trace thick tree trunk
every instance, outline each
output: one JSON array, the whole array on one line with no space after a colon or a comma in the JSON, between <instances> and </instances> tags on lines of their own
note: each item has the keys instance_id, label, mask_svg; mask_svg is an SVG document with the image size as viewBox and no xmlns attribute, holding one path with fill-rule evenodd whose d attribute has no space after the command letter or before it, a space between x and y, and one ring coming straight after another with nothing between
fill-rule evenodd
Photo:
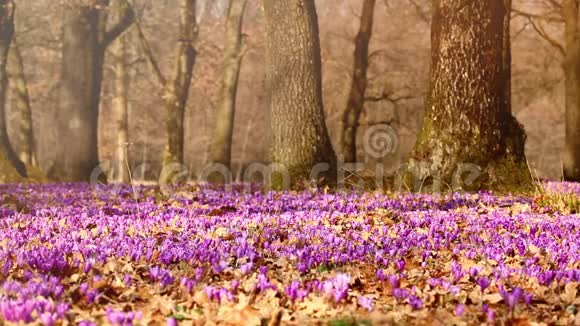
<instances>
[{"instance_id":1,"label":"thick tree trunk","mask_svg":"<svg viewBox=\"0 0 580 326\"><path fill-rule=\"evenodd\" d=\"M565 73L566 118L565 137L565 147L563 160L564 178L570 181L580 181L580 31L578 15L580 9L576 0L564 0L562 6L563 14L565 21L566 56L564 65Z\"/></svg>"},{"instance_id":2,"label":"thick tree trunk","mask_svg":"<svg viewBox=\"0 0 580 326\"><path fill-rule=\"evenodd\" d=\"M504 39L506 32L506 16L510 9L503 0L476 1L434 0L433 5L432 46L432 65L430 89L424 123L409 164L410 171L420 183L432 177L434 184L458 186L456 178L478 166L482 174L468 186L474 189L489 188L505 190L529 186L531 179L525 161L524 151L525 135L523 128L511 114L507 92L509 80L508 50Z\"/></svg>"},{"instance_id":3,"label":"thick tree trunk","mask_svg":"<svg viewBox=\"0 0 580 326\"><path fill-rule=\"evenodd\" d=\"M8 59L8 69L10 89L15 106L20 115L19 139L20 141L19 156L22 162L33 167L37 165L35 142L34 137L32 115L27 80L24 71L23 59L18 44L13 42Z\"/></svg>"},{"instance_id":4,"label":"thick tree trunk","mask_svg":"<svg viewBox=\"0 0 580 326\"><path fill-rule=\"evenodd\" d=\"M317 16L314 0L265 0L264 5L267 27L268 63L268 78L270 89L270 100L273 138L272 143L272 161L287 169L289 180L284 180L277 174L271 181L271 188L278 189L288 185L293 186L305 181L310 181L311 171L318 163L327 163L330 168L324 176L329 183L336 180L336 159L326 126L322 100L321 69L321 59Z\"/></svg>"},{"instance_id":5,"label":"thick tree trunk","mask_svg":"<svg viewBox=\"0 0 580 326\"><path fill-rule=\"evenodd\" d=\"M12 146L8 137L5 110L8 81L7 64L10 48L14 33L14 15L15 5L13 1L7 0L0 0L0 155L10 163L18 172L22 176L27 177L26 168L24 164L19 158Z\"/></svg>"},{"instance_id":6,"label":"thick tree trunk","mask_svg":"<svg viewBox=\"0 0 580 326\"><path fill-rule=\"evenodd\" d=\"M60 98L60 105L57 120L60 125L58 131L58 153L50 173L55 179L65 181L88 181L93 170L99 165L98 148L98 118L102 76L102 66L104 59L104 49L99 42L99 34L100 10L88 5L66 6L64 19L62 80Z\"/></svg>"},{"instance_id":7,"label":"thick tree trunk","mask_svg":"<svg viewBox=\"0 0 580 326\"><path fill-rule=\"evenodd\" d=\"M56 117L59 124L57 154L49 174L53 178L65 181L89 181L93 170L99 165L98 144L98 127L99 109L105 52L106 48L131 25L133 18L133 12L128 9L120 20L110 30L106 29L107 24L109 0L99 0L94 3L70 5L66 6L64 18L62 80L59 111Z\"/></svg>"},{"instance_id":8,"label":"thick tree trunk","mask_svg":"<svg viewBox=\"0 0 580 326\"><path fill-rule=\"evenodd\" d=\"M343 114L342 121L341 139L342 153L345 162L351 162L353 163L357 161L357 148L356 143L358 127L361 114L364 108L367 83L367 77L369 49L369 45L372 34L375 3L375 0L364 0L362 13L359 31L355 39L354 62L350 93L348 100L346 109Z\"/></svg>"},{"instance_id":9,"label":"thick tree trunk","mask_svg":"<svg viewBox=\"0 0 580 326\"><path fill-rule=\"evenodd\" d=\"M128 35L125 34L117 39L113 44L111 51L114 59L115 91L113 102L113 108L115 117L117 134L116 145L116 151L114 168L115 178L117 182L128 184L130 181L129 160L128 156L129 134L129 118L128 111L129 99L128 101L130 79L128 71L127 53L128 39ZM126 2L121 2L116 6L117 14L120 19L125 11Z\"/></svg>"},{"instance_id":10,"label":"thick tree trunk","mask_svg":"<svg viewBox=\"0 0 580 326\"><path fill-rule=\"evenodd\" d=\"M180 0L180 34L175 72L173 79L164 85L164 102L168 113L167 124L167 140L163 162L163 166L166 167L173 163L183 164L184 160L184 123L185 109L187 102L194 67L197 54L194 46L198 33L198 28L196 18L196 0Z\"/></svg>"},{"instance_id":11,"label":"thick tree trunk","mask_svg":"<svg viewBox=\"0 0 580 326\"><path fill-rule=\"evenodd\" d=\"M232 141L234 126L235 104L242 58L242 29L244 10L246 6L247 0L231 0L227 18L224 51L224 68L221 95L222 97L216 113L216 122L212 141L211 158L212 162L222 164L229 168L231 164Z\"/></svg>"}]
</instances>

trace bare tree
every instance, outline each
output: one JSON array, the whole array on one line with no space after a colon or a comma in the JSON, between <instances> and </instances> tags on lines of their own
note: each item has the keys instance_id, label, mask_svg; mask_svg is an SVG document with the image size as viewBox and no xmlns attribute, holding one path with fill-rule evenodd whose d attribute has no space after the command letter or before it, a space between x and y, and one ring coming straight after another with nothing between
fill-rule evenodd
<instances>
[{"instance_id":1,"label":"bare tree","mask_svg":"<svg viewBox=\"0 0 580 326\"><path fill-rule=\"evenodd\" d=\"M231 0L227 16L225 40L224 53L224 67L221 94L221 101L217 109L216 116L216 122L212 140L211 159L214 163L219 163L223 164L229 168L231 165L232 137L234 128L234 121L238 84L241 64L243 55L242 46L242 28L244 11L248 0Z\"/></svg>"},{"instance_id":2,"label":"bare tree","mask_svg":"<svg viewBox=\"0 0 580 326\"><path fill-rule=\"evenodd\" d=\"M279 174L272 178L271 187L277 189L294 185L306 180L310 180L312 168L320 163L327 163L328 170L325 176L331 183L336 176L336 158L326 127L322 101L321 60L318 23L314 1L308 0L264 0L264 6L266 21L268 56L268 81L270 89L270 102L273 138L272 143L272 162L282 165L288 171L290 180L283 180Z\"/></svg>"},{"instance_id":3,"label":"bare tree","mask_svg":"<svg viewBox=\"0 0 580 326\"><path fill-rule=\"evenodd\" d=\"M421 182L428 178L450 186L460 178L466 163L480 167L483 173L470 187L485 188L527 187L531 180L524 158L525 131L511 114L506 93L510 67L506 66L505 29L506 17L511 11L504 0L476 1L463 2L456 0L434 0L432 30L432 66L430 88L424 124L414 149L409 168Z\"/></svg>"},{"instance_id":4,"label":"bare tree","mask_svg":"<svg viewBox=\"0 0 580 326\"><path fill-rule=\"evenodd\" d=\"M133 10L127 9L120 20L111 28L107 30L109 0L100 0L92 3L81 2L72 4L65 4L63 40L62 73L62 79L59 110L56 119L62 124L58 129L58 154L55 158L54 164L49 172L50 176L60 180L73 181L89 180L93 169L99 165L98 142L98 130L99 108L103 75L103 66L107 47L129 27L133 21Z\"/></svg>"},{"instance_id":5,"label":"bare tree","mask_svg":"<svg viewBox=\"0 0 580 326\"><path fill-rule=\"evenodd\" d=\"M525 18L539 36L558 51L564 58L563 66L565 78L565 145L563 159L563 178L572 181L580 181L580 29L578 16L580 12L578 1L574 0L546 0L541 2L545 10L541 13L532 13L520 9L516 10L516 14ZM552 35L545 24L555 26L564 23L564 43L560 42L559 38Z\"/></svg>"},{"instance_id":6,"label":"bare tree","mask_svg":"<svg viewBox=\"0 0 580 326\"><path fill-rule=\"evenodd\" d=\"M37 165L36 149L34 135L31 106L27 80L24 71L24 66L19 44L14 40L10 49L8 60L8 72L11 97L14 102L15 108L19 112L20 118L19 132L18 132L20 143L18 150L21 161L27 165L33 166Z\"/></svg>"},{"instance_id":7,"label":"bare tree","mask_svg":"<svg viewBox=\"0 0 580 326\"><path fill-rule=\"evenodd\" d=\"M128 151L129 141L129 116L128 112L129 104L129 94L130 76L128 70L128 56L129 36L127 32L114 42L111 48L111 53L114 61L115 91L113 102L113 106L117 130L115 163L113 169L116 181L123 183L130 183L130 177ZM127 10L128 4L124 1L118 1L115 7L115 14L120 20Z\"/></svg>"},{"instance_id":8,"label":"bare tree","mask_svg":"<svg viewBox=\"0 0 580 326\"><path fill-rule=\"evenodd\" d=\"M137 25L141 46L148 61L162 90L162 96L168 114L166 126L167 139L163 159L163 166L166 167L174 163L183 164L184 160L184 126L185 110L187 102L197 54L195 47L199 32L196 16L196 0L180 0L179 38L175 66L175 71L172 79L167 79L164 75L159 65L139 24ZM167 180L160 180L163 182L168 182L172 176L169 174L162 176Z\"/></svg>"},{"instance_id":9,"label":"bare tree","mask_svg":"<svg viewBox=\"0 0 580 326\"><path fill-rule=\"evenodd\" d=\"M562 11L565 22L565 58L564 65L566 80L565 84L566 96L566 140L563 160L564 168L564 179L572 181L580 181L580 31L578 15L580 14L578 1L574 0L563 0L562 7Z\"/></svg>"},{"instance_id":10,"label":"bare tree","mask_svg":"<svg viewBox=\"0 0 580 326\"><path fill-rule=\"evenodd\" d=\"M15 5L13 1L9 0L1 0L0 3L0 153L18 172L22 176L27 176L26 168L24 164L19 158L12 146L8 137L5 111L6 97L8 85L8 80L7 65L10 48L14 33L14 17Z\"/></svg>"},{"instance_id":11,"label":"bare tree","mask_svg":"<svg viewBox=\"0 0 580 326\"><path fill-rule=\"evenodd\" d=\"M341 140L342 154L346 162L357 162L357 157L356 137L359 125L359 121L365 104L365 97L367 86L367 72L369 64L369 45L372 34L374 16L375 0L364 0L359 30L355 40L354 60L351 86L346 109L343 114L342 121L342 129Z\"/></svg>"}]
</instances>

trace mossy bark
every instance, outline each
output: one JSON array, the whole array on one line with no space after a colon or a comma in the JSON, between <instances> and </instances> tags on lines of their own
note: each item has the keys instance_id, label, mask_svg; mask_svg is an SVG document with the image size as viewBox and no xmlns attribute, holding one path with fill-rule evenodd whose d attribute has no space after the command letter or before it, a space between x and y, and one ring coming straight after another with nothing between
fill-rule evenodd
<instances>
[{"instance_id":1,"label":"mossy bark","mask_svg":"<svg viewBox=\"0 0 580 326\"><path fill-rule=\"evenodd\" d=\"M507 35L506 16L510 13L509 1L500 0L480 1L433 0L432 47L432 69L424 124L410 159L406 181L414 180L414 184L438 184L442 190L462 186L471 190L482 189L527 189L531 184L531 179L524 155L525 131L511 114L509 94L510 68L509 43L505 39ZM458 179L465 171L479 174L469 185L458 185Z\"/></svg>"},{"instance_id":2,"label":"mossy bark","mask_svg":"<svg viewBox=\"0 0 580 326\"><path fill-rule=\"evenodd\" d=\"M270 186L275 189L296 186L303 182L310 182L312 169L319 163L328 163L326 171L318 175L326 182L334 182L336 178L336 157L326 128L322 99L321 59L318 23L314 1L308 0L265 0L264 5L266 20L268 59L268 76L270 104L272 123L272 161L286 169L288 181L277 174L273 177Z\"/></svg>"}]
</instances>

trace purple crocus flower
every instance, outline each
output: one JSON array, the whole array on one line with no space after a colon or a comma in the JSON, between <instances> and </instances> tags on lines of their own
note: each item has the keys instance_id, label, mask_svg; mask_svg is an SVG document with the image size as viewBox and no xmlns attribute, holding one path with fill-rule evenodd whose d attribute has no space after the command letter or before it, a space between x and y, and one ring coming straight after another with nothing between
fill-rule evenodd
<instances>
[{"instance_id":1,"label":"purple crocus flower","mask_svg":"<svg viewBox=\"0 0 580 326\"><path fill-rule=\"evenodd\" d=\"M409 298L409 303L414 310L418 310L422 308L423 307L423 303L421 299L418 297L414 295L411 295Z\"/></svg>"},{"instance_id":2,"label":"purple crocus flower","mask_svg":"<svg viewBox=\"0 0 580 326\"><path fill-rule=\"evenodd\" d=\"M504 300L504 301L511 311L513 311L517 305L518 303L522 298L524 294L524 292L521 288L517 287L514 288L510 291L505 290L503 286L499 286L499 290L500 294Z\"/></svg>"},{"instance_id":3,"label":"purple crocus flower","mask_svg":"<svg viewBox=\"0 0 580 326\"><path fill-rule=\"evenodd\" d=\"M361 307L369 312L371 312L374 308L374 301L372 297L364 296L359 296L357 299L359 306L361 306Z\"/></svg>"},{"instance_id":4,"label":"purple crocus flower","mask_svg":"<svg viewBox=\"0 0 580 326\"><path fill-rule=\"evenodd\" d=\"M246 275L250 273L251 273L252 269L253 271L254 264L251 262L245 264L240 266L240 272L243 274L241 275Z\"/></svg>"},{"instance_id":5,"label":"purple crocus flower","mask_svg":"<svg viewBox=\"0 0 580 326\"><path fill-rule=\"evenodd\" d=\"M477 281L477 283L480 287L482 292L484 292L489 286L491 282L490 281L487 277L479 277Z\"/></svg>"},{"instance_id":6,"label":"purple crocus flower","mask_svg":"<svg viewBox=\"0 0 580 326\"><path fill-rule=\"evenodd\" d=\"M44 326L51 326L55 325L56 321L58 318L57 314L49 312L43 312L45 313L41 313L39 317L40 320Z\"/></svg>"},{"instance_id":7,"label":"purple crocus flower","mask_svg":"<svg viewBox=\"0 0 580 326\"><path fill-rule=\"evenodd\" d=\"M465 310L465 305L463 304L457 304L455 310L455 315L459 317L463 315Z\"/></svg>"},{"instance_id":8,"label":"purple crocus flower","mask_svg":"<svg viewBox=\"0 0 580 326\"><path fill-rule=\"evenodd\" d=\"M96 324L94 322L86 320L83 320L78 323L78 326L96 326Z\"/></svg>"},{"instance_id":9,"label":"purple crocus flower","mask_svg":"<svg viewBox=\"0 0 580 326\"><path fill-rule=\"evenodd\" d=\"M384 282L386 280L387 276L384 271L385 270L379 269L376 274L378 280L382 282Z\"/></svg>"},{"instance_id":10,"label":"purple crocus flower","mask_svg":"<svg viewBox=\"0 0 580 326\"><path fill-rule=\"evenodd\" d=\"M525 294L524 295L524 301L527 306L529 306L531 303L533 299L533 295L531 293L527 293Z\"/></svg>"},{"instance_id":11,"label":"purple crocus flower","mask_svg":"<svg viewBox=\"0 0 580 326\"><path fill-rule=\"evenodd\" d=\"M404 300L409 297L410 291L407 289L395 288L393 291L393 295L398 302L402 302Z\"/></svg>"},{"instance_id":12,"label":"purple crocus flower","mask_svg":"<svg viewBox=\"0 0 580 326\"><path fill-rule=\"evenodd\" d=\"M495 314L494 310L490 309L489 309L487 313L486 313L488 321L493 322L495 318Z\"/></svg>"},{"instance_id":13,"label":"purple crocus flower","mask_svg":"<svg viewBox=\"0 0 580 326\"><path fill-rule=\"evenodd\" d=\"M398 260L395 264L396 267L399 272L401 272L405 269L406 263L404 260Z\"/></svg>"},{"instance_id":14,"label":"purple crocus flower","mask_svg":"<svg viewBox=\"0 0 580 326\"><path fill-rule=\"evenodd\" d=\"M477 277L481 272L482 271L482 267L478 266L473 266L475 267L470 267L469 272L470 276L473 278Z\"/></svg>"},{"instance_id":15,"label":"purple crocus flower","mask_svg":"<svg viewBox=\"0 0 580 326\"><path fill-rule=\"evenodd\" d=\"M388 281L392 288L399 288L400 284L400 280L399 276L392 274L388 276Z\"/></svg>"},{"instance_id":16,"label":"purple crocus flower","mask_svg":"<svg viewBox=\"0 0 580 326\"><path fill-rule=\"evenodd\" d=\"M302 285L300 281L292 281L290 285L285 288L285 292L290 298L293 302L299 301L303 301L307 296L308 295L308 291L304 289L302 289Z\"/></svg>"},{"instance_id":17,"label":"purple crocus flower","mask_svg":"<svg viewBox=\"0 0 580 326\"><path fill-rule=\"evenodd\" d=\"M339 274L335 276L335 277L324 282L322 285L324 292L327 296L332 296L337 303L341 301L347 297L350 284L350 277L345 274Z\"/></svg>"}]
</instances>

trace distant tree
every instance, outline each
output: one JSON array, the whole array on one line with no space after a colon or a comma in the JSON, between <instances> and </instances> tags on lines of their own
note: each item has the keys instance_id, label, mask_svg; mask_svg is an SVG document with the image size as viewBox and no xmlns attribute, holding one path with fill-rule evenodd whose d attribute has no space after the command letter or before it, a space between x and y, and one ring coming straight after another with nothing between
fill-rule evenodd
<instances>
[{"instance_id":1,"label":"distant tree","mask_svg":"<svg viewBox=\"0 0 580 326\"><path fill-rule=\"evenodd\" d=\"M539 36L558 51L564 58L563 66L565 78L565 145L563 159L563 177L570 181L580 181L580 28L579 23L580 7L577 0L545 0L541 2L544 12L532 13L520 9L516 10L516 14L525 18ZM563 44L558 37L554 37L544 25L549 24L554 26L563 24L564 30Z\"/></svg>"},{"instance_id":2,"label":"distant tree","mask_svg":"<svg viewBox=\"0 0 580 326\"><path fill-rule=\"evenodd\" d=\"M129 36L127 32L114 42L111 48L111 55L113 59L113 69L115 81L114 86L115 88L113 102L113 109L115 117L117 135L116 140L116 152L113 169L116 181L123 183L130 183L130 177L128 151L129 141L129 116L128 112L129 106L129 87L130 81L128 55ZM114 9L116 18L120 20L127 10L128 4L124 1L118 1Z\"/></svg>"},{"instance_id":3,"label":"distant tree","mask_svg":"<svg viewBox=\"0 0 580 326\"><path fill-rule=\"evenodd\" d=\"M108 11L110 3L108 0L88 1L84 0L65 4L62 58L62 78L60 98L60 104L56 119L61 125L57 126L58 140L57 155L49 175L56 179L68 181L88 181L92 172L99 164L98 143L98 130L99 108L103 75L103 67L106 48L132 24L134 15L132 10L127 9L122 18L107 30Z\"/></svg>"},{"instance_id":4,"label":"distant tree","mask_svg":"<svg viewBox=\"0 0 580 326\"><path fill-rule=\"evenodd\" d=\"M8 136L5 109L6 99L8 84L8 76L7 69L8 57L14 33L14 17L15 5L13 1L9 0L0 0L0 160L5 159L16 169L21 176L27 176L26 168L24 164L19 158L12 146Z\"/></svg>"},{"instance_id":5,"label":"distant tree","mask_svg":"<svg viewBox=\"0 0 580 326\"><path fill-rule=\"evenodd\" d=\"M184 126L185 110L187 102L197 55L195 44L198 38L199 30L196 12L197 0L180 0L179 5L180 9L179 26L179 38L175 66L175 72L171 80L165 77L139 24L137 26L142 49L157 79L162 91L162 95L168 115L166 125L167 139L162 163L164 170L171 165L184 163ZM160 181L166 183L171 181L172 174L163 172Z\"/></svg>"},{"instance_id":6,"label":"distant tree","mask_svg":"<svg viewBox=\"0 0 580 326\"><path fill-rule=\"evenodd\" d=\"M244 11L248 0L231 0L228 11L226 25L226 29L224 49L224 64L223 69L221 97L216 114L216 121L212 140L211 157L212 162L223 164L229 168L231 164L232 141L238 84L241 65L243 55L242 46L242 27Z\"/></svg>"},{"instance_id":7,"label":"distant tree","mask_svg":"<svg viewBox=\"0 0 580 326\"><path fill-rule=\"evenodd\" d=\"M506 189L529 186L531 180L524 156L525 131L511 114L507 91L510 75L508 60L509 49L504 42L506 18L511 9L504 0L475 1L443 0L433 0L432 42L432 70L424 123L410 160L409 169L420 182L431 180L444 185L454 185L467 165L480 167L482 175L469 186L478 189L485 188Z\"/></svg>"},{"instance_id":8,"label":"distant tree","mask_svg":"<svg viewBox=\"0 0 580 326\"><path fill-rule=\"evenodd\" d=\"M342 152L345 162L351 162L353 163L357 161L357 152L356 141L360 118L364 108L367 85L367 72L369 64L369 45L372 34L374 16L375 0L364 0L359 30L355 39L354 60L350 92L348 97L347 106L343 114L342 120L341 141Z\"/></svg>"},{"instance_id":9,"label":"distant tree","mask_svg":"<svg viewBox=\"0 0 580 326\"><path fill-rule=\"evenodd\" d=\"M11 96L16 109L19 113L20 117L19 132L19 137L20 145L18 150L21 161L27 165L32 166L36 166L37 162L31 106L27 80L24 71L24 66L19 44L14 40L10 49L8 60L8 72Z\"/></svg>"},{"instance_id":10,"label":"distant tree","mask_svg":"<svg viewBox=\"0 0 580 326\"><path fill-rule=\"evenodd\" d=\"M565 84L566 100L566 139L564 156L563 160L564 168L564 179L572 181L580 181L580 43L579 10L579 4L577 0L563 0L562 7L562 11L565 22L565 56L564 65L566 80Z\"/></svg>"},{"instance_id":11,"label":"distant tree","mask_svg":"<svg viewBox=\"0 0 580 326\"><path fill-rule=\"evenodd\" d=\"M336 175L336 158L326 127L322 99L321 60L318 23L314 0L264 0L264 6L266 21L268 56L268 78L273 137L272 142L272 161L283 166L288 172L289 180L281 179L278 174L272 179L271 188L280 189L287 185L292 186L304 181L310 181L311 169L320 163L327 163L329 169L324 176L327 182L332 182ZM288 185L282 182L289 181Z\"/></svg>"}]
</instances>

